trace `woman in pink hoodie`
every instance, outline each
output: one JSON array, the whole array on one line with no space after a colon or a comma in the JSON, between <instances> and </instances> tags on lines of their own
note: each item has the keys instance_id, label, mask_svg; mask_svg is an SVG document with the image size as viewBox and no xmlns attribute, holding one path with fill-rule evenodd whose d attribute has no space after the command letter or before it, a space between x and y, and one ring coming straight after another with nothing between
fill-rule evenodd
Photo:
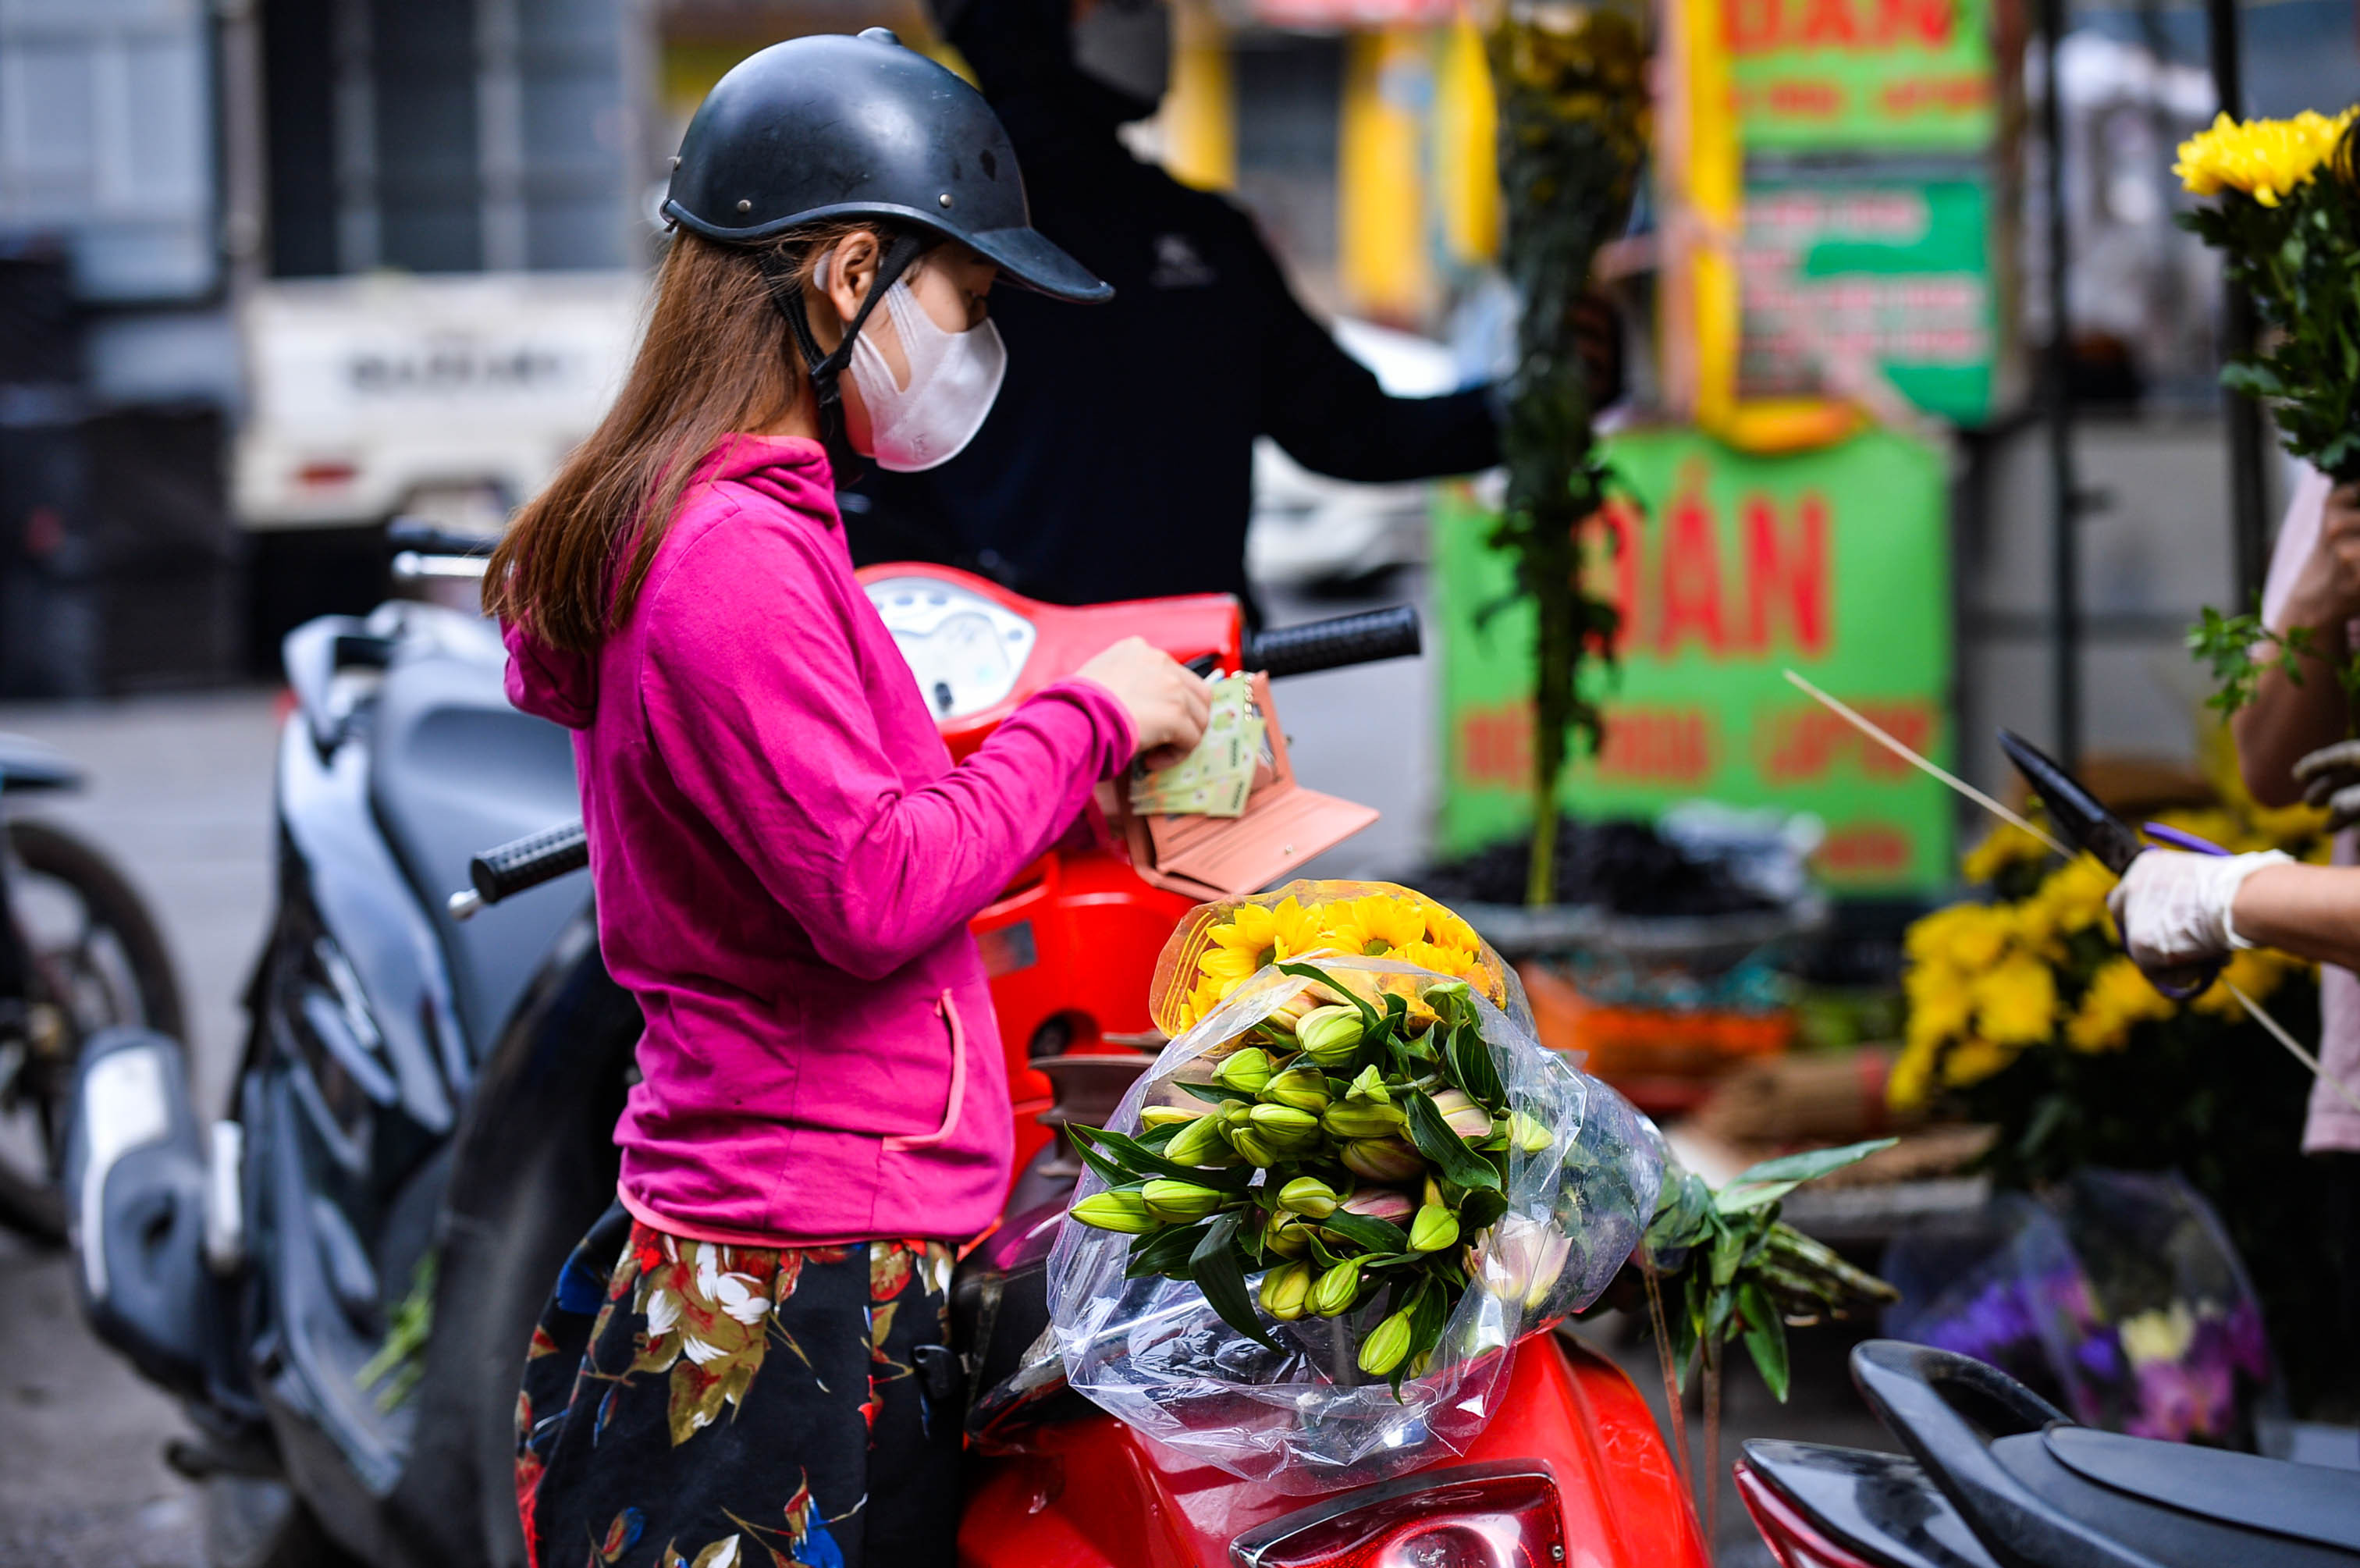
<instances>
[{"instance_id":1,"label":"woman in pink hoodie","mask_svg":"<svg viewBox=\"0 0 2360 1568\"><path fill-rule=\"evenodd\" d=\"M513 701L573 729L605 962L644 1012L639 1072L618 1125L619 1201L568 1262L532 1341L518 1409L519 1515L535 1561L610 1563L948 1563L957 1524L960 1413L944 1345L948 1274L957 1246L992 1223L1008 1184L1011 1131L991 1000L966 922L1076 821L1095 785L1145 751L1193 746L1207 715L1203 684L1134 638L1022 705L973 756L954 767L905 663L853 576L831 484L847 447L894 468L931 467L963 446L991 404L1003 362L984 303L997 274L1072 300L1104 297L1106 287L1028 227L1016 160L989 107L951 73L878 33L797 39L754 55L717 84L685 134L665 210L676 225L643 345L608 417L517 521L493 560L486 598L507 629Z\"/></svg>"}]
</instances>

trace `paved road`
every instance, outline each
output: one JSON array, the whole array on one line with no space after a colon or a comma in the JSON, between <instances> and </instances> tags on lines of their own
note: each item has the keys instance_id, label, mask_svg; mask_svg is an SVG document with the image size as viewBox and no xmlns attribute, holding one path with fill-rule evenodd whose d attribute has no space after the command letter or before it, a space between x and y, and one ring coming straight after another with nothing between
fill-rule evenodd
<instances>
[{"instance_id":1,"label":"paved road","mask_svg":"<svg viewBox=\"0 0 2360 1568\"><path fill-rule=\"evenodd\" d=\"M260 691L136 700L85 707L0 707L0 729L30 733L61 747L91 769L92 791L53 810L117 858L161 917L191 1004L196 1086L206 1108L222 1105L244 1027L237 999L264 929L268 900L274 696ZM202 1562L194 1492L160 1463L161 1443L182 1424L179 1411L88 1337L73 1307L66 1260L0 1240L0 1567L175 1568ZM1309 868L1327 876L1404 875L1419 862L1434 785L1427 660L1295 678L1275 696L1305 784L1380 806L1386 819ZM1746 1373L1732 1377L1725 1454L1740 1437L1771 1431L1832 1442L1866 1442L1874 1435L1842 1381L1840 1343L1799 1344L1797 1404L1780 1412ZM1767 1563L1724 1486L1721 1562L1754 1568ZM1633 1343L1617 1353L1660 1407L1652 1351ZM1273 620L1285 623L1358 606L1278 603Z\"/></svg>"},{"instance_id":2,"label":"paved road","mask_svg":"<svg viewBox=\"0 0 2360 1568\"><path fill-rule=\"evenodd\" d=\"M273 704L268 693L242 692L130 701L89 707L0 707L0 729L29 733L60 747L91 771L89 793L44 809L106 849L160 916L191 1008L198 1090L207 1108L222 1104L243 1021L235 999L264 928L268 894ZM202 1561L194 1490L161 1463L162 1442L185 1424L175 1404L140 1381L87 1334L71 1298L67 1259L0 1234L0 1563L69 1568L191 1568Z\"/></svg>"}]
</instances>

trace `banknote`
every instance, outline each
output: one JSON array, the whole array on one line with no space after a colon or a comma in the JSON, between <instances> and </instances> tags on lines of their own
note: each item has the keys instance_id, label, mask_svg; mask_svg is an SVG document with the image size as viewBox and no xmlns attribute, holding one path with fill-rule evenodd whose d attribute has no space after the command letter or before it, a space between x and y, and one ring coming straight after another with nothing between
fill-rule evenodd
<instances>
[{"instance_id":1,"label":"banknote","mask_svg":"<svg viewBox=\"0 0 2360 1568\"><path fill-rule=\"evenodd\" d=\"M1145 814L1190 815L1233 817L1243 813L1262 750L1265 722L1252 703L1251 678L1238 674L1211 682L1211 710L1204 738L1188 755L1171 766L1133 779L1129 794L1133 810Z\"/></svg>"}]
</instances>

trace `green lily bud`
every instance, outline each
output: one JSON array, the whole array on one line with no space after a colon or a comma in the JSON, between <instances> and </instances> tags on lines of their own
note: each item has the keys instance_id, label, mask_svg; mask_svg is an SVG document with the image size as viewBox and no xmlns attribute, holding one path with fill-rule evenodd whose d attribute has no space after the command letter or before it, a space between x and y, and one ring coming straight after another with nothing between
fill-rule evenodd
<instances>
[{"instance_id":1,"label":"green lily bud","mask_svg":"<svg viewBox=\"0 0 2360 1568\"><path fill-rule=\"evenodd\" d=\"M1319 1179L1306 1176L1290 1180L1281 1190L1276 1200L1280 1208L1291 1213L1317 1220L1323 1220L1334 1212L1338 1205L1338 1196L1328 1184Z\"/></svg>"},{"instance_id":2,"label":"green lily bud","mask_svg":"<svg viewBox=\"0 0 2360 1568\"><path fill-rule=\"evenodd\" d=\"M1233 1163L1234 1157L1223 1135L1221 1120L1212 1114L1196 1119L1173 1136L1164 1148L1165 1157L1178 1164L1201 1167Z\"/></svg>"},{"instance_id":3,"label":"green lily bud","mask_svg":"<svg viewBox=\"0 0 2360 1568\"><path fill-rule=\"evenodd\" d=\"M1355 1174L1375 1181L1407 1181L1420 1177L1425 1169L1424 1160L1414 1146L1398 1137L1359 1138L1347 1143L1341 1154L1342 1163Z\"/></svg>"},{"instance_id":4,"label":"green lily bud","mask_svg":"<svg viewBox=\"0 0 2360 1568\"><path fill-rule=\"evenodd\" d=\"M1310 1238L1305 1222L1295 1214L1283 1212L1271 1215L1265 1224L1262 1242L1265 1249L1282 1257L1297 1258L1307 1249Z\"/></svg>"},{"instance_id":5,"label":"green lily bud","mask_svg":"<svg viewBox=\"0 0 2360 1568\"><path fill-rule=\"evenodd\" d=\"M1426 1254L1444 1250L1457 1244L1459 1232L1457 1218L1448 1209L1430 1203L1419 1208L1410 1228L1410 1246L1415 1251Z\"/></svg>"},{"instance_id":6,"label":"green lily bud","mask_svg":"<svg viewBox=\"0 0 2360 1568\"><path fill-rule=\"evenodd\" d=\"M1259 1047L1250 1047L1237 1052L1223 1060L1214 1071L1214 1080L1222 1086L1246 1093L1259 1093L1271 1078L1271 1065L1267 1053Z\"/></svg>"},{"instance_id":7,"label":"green lily bud","mask_svg":"<svg viewBox=\"0 0 2360 1568\"><path fill-rule=\"evenodd\" d=\"M1434 1105L1443 1119L1462 1140L1472 1142L1488 1136L1492 1127L1490 1113L1460 1091L1446 1090L1434 1096Z\"/></svg>"},{"instance_id":8,"label":"green lily bud","mask_svg":"<svg viewBox=\"0 0 2360 1568\"><path fill-rule=\"evenodd\" d=\"M1145 1234L1160 1228L1163 1222L1153 1214L1140 1193L1109 1190L1095 1193L1072 1206L1069 1216L1094 1228L1131 1234Z\"/></svg>"},{"instance_id":9,"label":"green lily bud","mask_svg":"<svg viewBox=\"0 0 2360 1568\"><path fill-rule=\"evenodd\" d=\"M1302 1153L1316 1146L1319 1136L1319 1119L1312 1113L1284 1105L1261 1104L1254 1107L1251 1113L1252 1130L1268 1146L1283 1155Z\"/></svg>"},{"instance_id":10,"label":"green lily bud","mask_svg":"<svg viewBox=\"0 0 2360 1568\"><path fill-rule=\"evenodd\" d=\"M1321 1275L1310 1292L1309 1306L1312 1310L1324 1317L1338 1317L1349 1310L1359 1299L1361 1266L1359 1259L1348 1259L1335 1265Z\"/></svg>"},{"instance_id":11,"label":"green lily bud","mask_svg":"<svg viewBox=\"0 0 2360 1568\"><path fill-rule=\"evenodd\" d=\"M1142 1107L1139 1114L1142 1126L1150 1129L1169 1124L1176 1124L1200 1120L1206 1113L1205 1109L1176 1106L1153 1105Z\"/></svg>"},{"instance_id":12,"label":"green lily bud","mask_svg":"<svg viewBox=\"0 0 2360 1568\"><path fill-rule=\"evenodd\" d=\"M1253 1166L1267 1168L1276 1164L1281 1157L1276 1149L1250 1126L1236 1128L1229 1134L1229 1141L1238 1155Z\"/></svg>"},{"instance_id":13,"label":"green lily bud","mask_svg":"<svg viewBox=\"0 0 2360 1568\"><path fill-rule=\"evenodd\" d=\"M1398 1224L1409 1220L1415 1208L1408 1195L1392 1188L1371 1187L1356 1191L1339 1206L1344 1212Z\"/></svg>"},{"instance_id":14,"label":"green lily bud","mask_svg":"<svg viewBox=\"0 0 2360 1568\"><path fill-rule=\"evenodd\" d=\"M1259 1292L1259 1302L1263 1310L1281 1321L1292 1321L1301 1318L1306 1310L1312 1283L1310 1265L1297 1261L1272 1269L1264 1277Z\"/></svg>"},{"instance_id":15,"label":"green lily bud","mask_svg":"<svg viewBox=\"0 0 2360 1568\"><path fill-rule=\"evenodd\" d=\"M1316 1114L1325 1109L1329 1101L1327 1080L1315 1067L1298 1064L1271 1079L1261 1092L1261 1098L1267 1102L1294 1108Z\"/></svg>"},{"instance_id":16,"label":"green lily bud","mask_svg":"<svg viewBox=\"0 0 2360 1568\"><path fill-rule=\"evenodd\" d=\"M1509 1134L1515 1147L1528 1154L1543 1152L1549 1148L1555 1140L1551 1130L1530 1115L1521 1112L1512 1113L1509 1121Z\"/></svg>"},{"instance_id":17,"label":"green lily bud","mask_svg":"<svg viewBox=\"0 0 2360 1568\"><path fill-rule=\"evenodd\" d=\"M1360 1047L1366 1029L1359 1007L1344 1004L1314 1008L1303 1015L1295 1027L1297 1040L1313 1061L1323 1067L1341 1065Z\"/></svg>"},{"instance_id":18,"label":"green lily bud","mask_svg":"<svg viewBox=\"0 0 2360 1568\"><path fill-rule=\"evenodd\" d=\"M1388 1376L1399 1365L1408 1352L1411 1336L1410 1313L1404 1309L1387 1317L1364 1340L1358 1357L1359 1367L1371 1376Z\"/></svg>"},{"instance_id":19,"label":"green lily bud","mask_svg":"<svg viewBox=\"0 0 2360 1568\"><path fill-rule=\"evenodd\" d=\"M1225 1127L1233 1128L1247 1124L1252 1106L1251 1102L1233 1101L1226 1103L1215 1113Z\"/></svg>"},{"instance_id":20,"label":"green lily bud","mask_svg":"<svg viewBox=\"0 0 2360 1568\"><path fill-rule=\"evenodd\" d=\"M1382 1075L1372 1063L1361 1070L1351 1082L1347 1094L1351 1100L1386 1106L1392 1102Z\"/></svg>"},{"instance_id":21,"label":"green lily bud","mask_svg":"<svg viewBox=\"0 0 2360 1568\"><path fill-rule=\"evenodd\" d=\"M1471 989L1468 981L1462 979L1437 981L1421 989L1420 999L1439 1013L1445 1001L1462 1001L1470 995Z\"/></svg>"},{"instance_id":22,"label":"green lily bud","mask_svg":"<svg viewBox=\"0 0 2360 1568\"><path fill-rule=\"evenodd\" d=\"M1229 1194L1190 1181L1160 1179L1147 1181L1140 1193L1149 1212L1165 1223L1184 1223L1201 1219L1222 1207Z\"/></svg>"},{"instance_id":23,"label":"green lily bud","mask_svg":"<svg viewBox=\"0 0 2360 1568\"><path fill-rule=\"evenodd\" d=\"M1429 1174L1423 1184L1422 1192L1422 1204L1447 1207L1439 1184L1434 1176Z\"/></svg>"},{"instance_id":24,"label":"green lily bud","mask_svg":"<svg viewBox=\"0 0 2360 1568\"><path fill-rule=\"evenodd\" d=\"M1354 1100L1328 1105L1322 1118L1322 1124L1332 1135L1340 1138L1383 1138L1397 1133L1406 1124L1404 1113L1394 1106Z\"/></svg>"}]
</instances>

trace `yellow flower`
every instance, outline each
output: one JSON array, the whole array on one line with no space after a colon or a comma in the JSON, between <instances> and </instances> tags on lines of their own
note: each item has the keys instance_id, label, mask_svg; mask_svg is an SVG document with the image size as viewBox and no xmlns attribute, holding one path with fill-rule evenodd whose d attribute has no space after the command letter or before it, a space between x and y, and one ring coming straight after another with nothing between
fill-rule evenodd
<instances>
[{"instance_id":1,"label":"yellow flower","mask_svg":"<svg viewBox=\"0 0 2360 1568\"><path fill-rule=\"evenodd\" d=\"M2141 1021L2168 1019L2173 1013L2176 1004L2158 992L2128 957L2112 958L2095 971L2074 1016L2067 1024L2066 1039L2070 1049L2093 1054L2120 1049L2128 1043L2130 1029Z\"/></svg>"},{"instance_id":2,"label":"yellow flower","mask_svg":"<svg viewBox=\"0 0 2360 1568\"><path fill-rule=\"evenodd\" d=\"M2119 1327L2121 1347L2134 1366L2156 1363L2178 1363L2192 1343L2196 1322L2185 1302L2175 1301L2167 1309L2156 1309L2126 1318Z\"/></svg>"},{"instance_id":3,"label":"yellow flower","mask_svg":"<svg viewBox=\"0 0 2360 1568\"><path fill-rule=\"evenodd\" d=\"M1921 1042L1913 1038L1894 1062L1886 1082L1886 1102L1894 1112L1906 1113L1917 1111L1926 1103L1930 1088L1938 1047L1933 1041Z\"/></svg>"},{"instance_id":4,"label":"yellow flower","mask_svg":"<svg viewBox=\"0 0 2360 1568\"><path fill-rule=\"evenodd\" d=\"M2279 199L2311 180L2351 123L2355 110L2348 109L2333 120L2309 110L2289 120L2256 120L2238 123L2221 113L2211 127L2180 144L2174 170L2191 193L2207 197L2229 189L2243 192L2265 206L2277 207Z\"/></svg>"},{"instance_id":5,"label":"yellow flower","mask_svg":"<svg viewBox=\"0 0 2360 1568\"><path fill-rule=\"evenodd\" d=\"M2117 879L2092 857L2081 855L2065 864L2045 880L2032 900L2040 905L2049 928L2060 937L2069 937L2107 920L2105 902Z\"/></svg>"},{"instance_id":6,"label":"yellow flower","mask_svg":"<svg viewBox=\"0 0 2360 1568\"><path fill-rule=\"evenodd\" d=\"M1921 962L1938 960L1968 972L1984 968L1998 960L2006 944L2010 916L1983 905L1961 904L1933 912L1912 925L1905 937L1905 951L1912 959Z\"/></svg>"},{"instance_id":7,"label":"yellow flower","mask_svg":"<svg viewBox=\"0 0 2360 1568\"><path fill-rule=\"evenodd\" d=\"M1396 950L1427 938L1428 913L1421 905L1382 894L1374 894L1353 900L1341 900L1316 906L1328 935L1342 952L1370 956L1390 956Z\"/></svg>"},{"instance_id":8,"label":"yellow flower","mask_svg":"<svg viewBox=\"0 0 2360 1568\"><path fill-rule=\"evenodd\" d=\"M1955 1088L1965 1088L1998 1073L2013 1062L2017 1053L2016 1048L1983 1039L1970 1039L1962 1042L1943 1056L1941 1062L1941 1075L1946 1084Z\"/></svg>"},{"instance_id":9,"label":"yellow flower","mask_svg":"<svg viewBox=\"0 0 2360 1568\"><path fill-rule=\"evenodd\" d=\"M1428 940L1444 947L1462 948L1471 953L1480 951L1482 946L1481 938L1470 926L1455 913L1437 904L1428 904L1424 906Z\"/></svg>"},{"instance_id":10,"label":"yellow flower","mask_svg":"<svg viewBox=\"0 0 2360 1568\"><path fill-rule=\"evenodd\" d=\"M1209 1015L1242 983L1242 977L1207 976L1188 994L1182 1006L1182 1028L1189 1027Z\"/></svg>"},{"instance_id":11,"label":"yellow flower","mask_svg":"<svg viewBox=\"0 0 2360 1568\"><path fill-rule=\"evenodd\" d=\"M1206 976L1242 980L1274 962L1288 961L1328 947L1316 915L1290 897L1271 907L1251 904L1240 905L1229 922L1208 928L1207 935L1211 943L1199 959L1199 971Z\"/></svg>"},{"instance_id":12,"label":"yellow flower","mask_svg":"<svg viewBox=\"0 0 2360 1568\"><path fill-rule=\"evenodd\" d=\"M1908 1007L1906 1038L1912 1048L1922 1047L1930 1052L1933 1047L1963 1033L1971 1021L1972 1006L1965 977L1941 964L1921 964L1913 967L1905 977L1904 987Z\"/></svg>"},{"instance_id":13,"label":"yellow flower","mask_svg":"<svg viewBox=\"0 0 2360 1568\"><path fill-rule=\"evenodd\" d=\"M2054 973L2047 964L2029 955L2011 956L1979 977L1972 984L1978 1033L1995 1046L2014 1047L2043 1043L2052 1037L2059 1008Z\"/></svg>"},{"instance_id":14,"label":"yellow flower","mask_svg":"<svg viewBox=\"0 0 2360 1568\"><path fill-rule=\"evenodd\" d=\"M2040 839L2012 824L2003 823L1961 859L1961 872L1968 883L1985 884L2014 865L2038 861L2050 852Z\"/></svg>"},{"instance_id":15,"label":"yellow flower","mask_svg":"<svg viewBox=\"0 0 2360 1568\"><path fill-rule=\"evenodd\" d=\"M1404 945L1387 956L1400 961L1451 978L1476 978L1480 972L1477 955L1470 949L1421 940L1415 940Z\"/></svg>"}]
</instances>

